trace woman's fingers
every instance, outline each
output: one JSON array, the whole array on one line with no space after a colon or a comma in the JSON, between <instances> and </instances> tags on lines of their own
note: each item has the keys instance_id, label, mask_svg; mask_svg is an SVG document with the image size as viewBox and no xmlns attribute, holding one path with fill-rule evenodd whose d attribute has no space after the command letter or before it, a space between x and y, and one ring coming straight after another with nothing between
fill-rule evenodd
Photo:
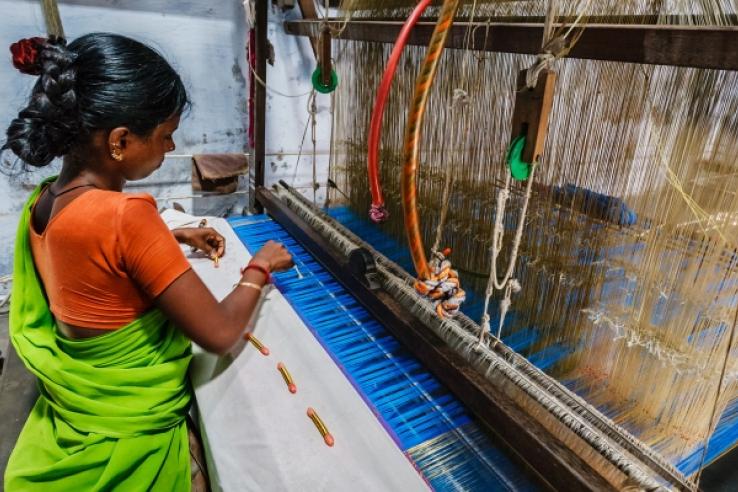
<instances>
[{"instance_id":1,"label":"woman's fingers","mask_svg":"<svg viewBox=\"0 0 738 492\"><path fill-rule=\"evenodd\" d=\"M225 254L225 238L214 230L212 230L211 234L207 238L207 242L210 247L209 253L216 256L221 257Z\"/></svg>"}]
</instances>

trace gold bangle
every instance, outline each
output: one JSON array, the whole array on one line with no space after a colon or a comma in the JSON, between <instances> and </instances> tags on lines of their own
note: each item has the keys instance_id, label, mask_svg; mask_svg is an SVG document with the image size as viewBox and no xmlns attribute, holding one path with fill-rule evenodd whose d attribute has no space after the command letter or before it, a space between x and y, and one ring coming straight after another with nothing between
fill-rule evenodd
<instances>
[{"instance_id":1,"label":"gold bangle","mask_svg":"<svg viewBox=\"0 0 738 492\"><path fill-rule=\"evenodd\" d=\"M259 285L251 282L242 281L235 285L238 286L243 286L251 288L256 290L260 292L262 291L262 286Z\"/></svg>"}]
</instances>

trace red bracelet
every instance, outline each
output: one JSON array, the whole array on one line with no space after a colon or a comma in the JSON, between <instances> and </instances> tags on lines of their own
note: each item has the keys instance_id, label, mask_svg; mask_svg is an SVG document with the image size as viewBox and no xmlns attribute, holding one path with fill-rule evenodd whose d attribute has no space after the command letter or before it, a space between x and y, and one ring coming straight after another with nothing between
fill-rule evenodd
<instances>
[{"instance_id":1,"label":"red bracelet","mask_svg":"<svg viewBox=\"0 0 738 492\"><path fill-rule=\"evenodd\" d=\"M252 269L259 271L264 274L266 278L265 280L265 284L269 284L271 281L271 276L269 271L265 268L260 265L250 262L247 266L241 269L241 275L244 275L247 270Z\"/></svg>"}]
</instances>

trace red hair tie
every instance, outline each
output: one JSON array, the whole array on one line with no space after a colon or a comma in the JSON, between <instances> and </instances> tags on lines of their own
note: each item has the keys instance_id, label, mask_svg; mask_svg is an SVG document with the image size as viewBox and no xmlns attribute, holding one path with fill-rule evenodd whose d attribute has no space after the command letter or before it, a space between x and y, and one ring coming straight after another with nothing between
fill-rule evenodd
<instances>
[{"instance_id":1,"label":"red hair tie","mask_svg":"<svg viewBox=\"0 0 738 492\"><path fill-rule=\"evenodd\" d=\"M41 67L39 54L41 49L47 40L41 37L35 37L31 38L26 38L22 39L17 42L10 45L10 50L12 54L12 60L13 66L21 72L25 74L37 76L41 74Z\"/></svg>"}]
</instances>

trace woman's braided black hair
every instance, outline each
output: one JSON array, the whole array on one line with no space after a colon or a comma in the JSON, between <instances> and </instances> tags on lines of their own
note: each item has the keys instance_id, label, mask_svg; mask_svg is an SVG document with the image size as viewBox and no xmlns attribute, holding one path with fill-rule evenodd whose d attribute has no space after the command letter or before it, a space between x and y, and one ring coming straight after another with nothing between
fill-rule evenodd
<instances>
[{"instance_id":1,"label":"woman's braided black hair","mask_svg":"<svg viewBox=\"0 0 738 492\"><path fill-rule=\"evenodd\" d=\"M1 149L9 149L27 164L38 167L46 166L56 157L65 155L76 146L85 143L93 131L125 126L140 136L146 136L158 125L174 115L182 113L189 105L186 90L179 75L163 57L151 48L135 40L115 34L95 33L80 37L67 46L64 40L51 38L40 44L39 55L40 76L32 91L29 103L10 124L7 130L7 140Z\"/></svg>"}]
</instances>

